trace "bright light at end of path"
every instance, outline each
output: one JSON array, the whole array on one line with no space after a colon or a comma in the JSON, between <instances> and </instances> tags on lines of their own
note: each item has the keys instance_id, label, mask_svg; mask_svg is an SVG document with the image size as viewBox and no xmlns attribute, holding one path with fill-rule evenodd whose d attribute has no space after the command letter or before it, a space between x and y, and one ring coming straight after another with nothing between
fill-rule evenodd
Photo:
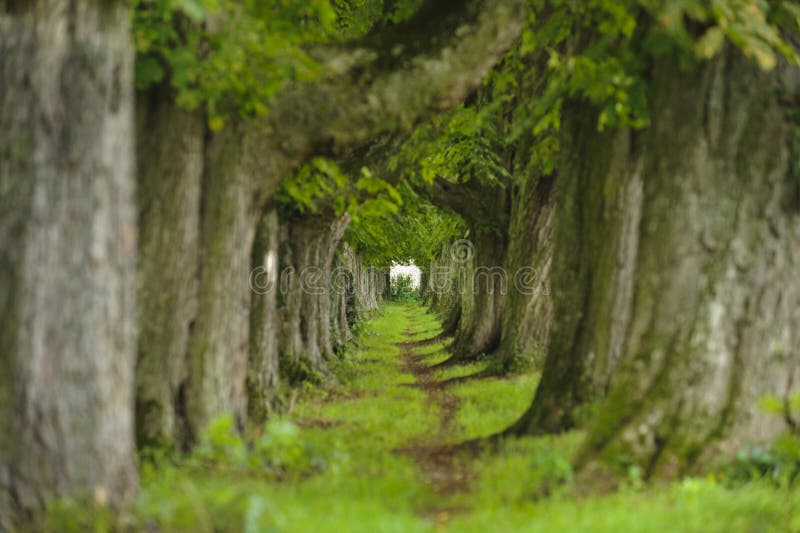
<instances>
[{"instance_id":1,"label":"bright light at end of path","mask_svg":"<svg viewBox=\"0 0 800 533\"><path fill-rule=\"evenodd\" d=\"M421 272L420 268L413 264L405 265L400 265L396 264L391 266L390 271L390 276L392 280L401 275L410 276L412 281L412 288L419 288Z\"/></svg>"}]
</instances>

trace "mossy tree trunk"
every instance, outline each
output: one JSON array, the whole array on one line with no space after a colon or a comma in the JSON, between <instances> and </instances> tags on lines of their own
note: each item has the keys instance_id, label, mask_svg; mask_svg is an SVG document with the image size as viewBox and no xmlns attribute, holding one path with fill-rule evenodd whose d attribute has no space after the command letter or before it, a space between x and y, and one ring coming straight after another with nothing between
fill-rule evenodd
<instances>
[{"instance_id":1,"label":"mossy tree trunk","mask_svg":"<svg viewBox=\"0 0 800 533\"><path fill-rule=\"evenodd\" d=\"M646 476L674 476L702 471L723 456L731 456L749 444L766 444L787 427L784 417L762 412L759 399L768 394L787 398L800 388L800 286L796 283L800 257L800 205L796 148L797 124L789 124L788 109L800 102L800 69L783 65L768 75L730 47L722 57L689 74L669 63L657 65L653 81L659 92L653 104L653 125L643 136L641 146L642 204L637 257L631 293L632 304L622 350L620 371L588 437L582 461L625 456L642 466Z\"/></svg>"},{"instance_id":2,"label":"mossy tree trunk","mask_svg":"<svg viewBox=\"0 0 800 533\"><path fill-rule=\"evenodd\" d=\"M384 269L369 266L365 267L362 255L347 243L343 243L337 250L331 276L331 322L332 340L335 353L340 353L353 338L352 328L368 313L378 309L382 300L384 279L383 274Z\"/></svg>"},{"instance_id":3,"label":"mossy tree trunk","mask_svg":"<svg viewBox=\"0 0 800 533\"><path fill-rule=\"evenodd\" d=\"M524 433L557 432L574 426L582 415L582 409L604 395L619 360L630 313L633 271L636 260L641 202L642 177L636 161L635 144L629 131L598 133L596 126L596 113L588 106L577 104L566 111L560 161L554 194L553 255L550 276L553 318L541 381L530 409L512 429Z\"/></svg>"},{"instance_id":4,"label":"mossy tree trunk","mask_svg":"<svg viewBox=\"0 0 800 533\"><path fill-rule=\"evenodd\" d=\"M490 232L479 232L473 232L474 256L465 263L463 285L461 292L459 317L454 339L449 349L454 354L446 363L466 362L493 351L499 344L502 325L503 302L508 290L504 268L506 252L506 241L505 236Z\"/></svg>"},{"instance_id":5,"label":"mossy tree trunk","mask_svg":"<svg viewBox=\"0 0 800 533\"><path fill-rule=\"evenodd\" d=\"M326 362L334 357L331 337L331 287L330 280L334 253L342 238L350 220L349 216L317 215L295 216L284 224L281 257L281 272L279 310L281 327L279 344L281 371L291 382L307 379L319 379L328 374Z\"/></svg>"},{"instance_id":6,"label":"mossy tree trunk","mask_svg":"<svg viewBox=\"0 0 800 533\"><path fill-rule=\"evenodd\" d=\"M430 297L430 306L442 319L442 337L453 335L458 328L461 310L461 294L464 276L463 272L464 262L457 263L450 251L451 243L444 243L439 255L432 261L428 286Z\"/></svg>"},{"instance_id":7,"label":"mossy tree trunk","mask_svg":"<svg viewBox=\"0 0 800 533\"><path fill-rule=\"evenodd\" d=\"M155 89L146 93L140 93L137 106L137 125L138 195L140 239L140 261L137 273L137 297L139 302L138 357L136 376L136 417L137 439L140 446L155 445L178 446L186 441L185 395L188 376L187 354L190 330L197 316L198 281L200 261L200 205L202 182L205 165L205 122L202 114L182 111L173 103L173 96L162 89Z\"/></svg>"},{"instance_id":8,"label":"mossy tree trunk","mask_svg":"<svg viewBox=\"0 0 800 533\"><path fill-rule=\"evenodd\" d=\"M347 269L337 261L334 266L335 275L337 280L331 288L331 336L334 353L341 354L353 338L351 328L355 315L355 300L354 279L352 271Z\"/></svg>"},{"instance_id":9,"label":"mossy tree trunk","mask_svg":"<svg viewBox=\"0 0 800 533\"><path fill-rule=\"evenodd\" d=\"M420 300L425 304L430 301L430 293L428 289L429 269L429 265L420 265L420 279L419 292Z\"/></svg>"},{"instance_id":10,"label":"mossy tree trunk","mask_svg":"<svg viewBox=\"0 0 800 533\"><path fill-rule=\"evenodd\" d=\"M456 185L438 181L434 190L434 200L437 204L448 206L462 216L470 227L470 239L453 242L449 251L452 263L448 266L459 274L455 277L459 282L453 288L458 289L460 305L454 339L450 349L454 355L445 364L470 361L482 354L488 354L497 347L501 334L503 301L509 288L504 267L506 257L509 201L507 188L490 185L484 185L475 177L465 183Z\"/></svg>"},{"instance_id":11,"label":"mossy tree trunk","mask_svg":"<svg viewBox=\"0 0 800 533\"><path fill-rule=\"evenodd\" d=\"M799 374L800 290L795 282L800 238L796 166L793 174L790 146L793 134L786 105L797 105L800 85L799 69L782 66L766 75L730 47L717 59L685 72L667 60L656 61L651 74L656 93L652 106L652 126L639 133L598 134L574 121L568 129L575 139L572 159L560 168L556 240L553 275L556 321L540 388L532 407L516 428L529 433L560 430L575 423L575 411L611 392L598 406L579 464L588 468L622 457L641 465L646 475L674 476L707 468L719 454L731 454L748 443L766 443L785 427L784 419L758 411L759 398L769 393L784 397L796 391ZM562 295L572 285L580 289Z\"/></svg>"},{"instance_id":12,"label":"mossy tree trunk","mask_svg":"<svg viewBox=\"0 0 800 533\"><path fill-rule=\"evenodd\" d=\"M357 296L356 285L358 281L359 259L354 249L344 242L335 253L332 267L330 288L331 308L331 336L334 353L340 354L352 339L350 327L354 324L355 318L358 313L356 300Z\"/></svg>"},{"instance_id":13,"label":"mossy tree trunk","mask_svg":"<svg viewBox=\"0 0 800 533\"><path fill-rule=\"evenodd\" d=\"M133 59L127 5L122 2L44 0L37 2L12 2L0 11L0 266L0 304L4 312L0 330L0 530L13 530L39 515L55 498L91 496L99 503L123 504L134 495L137 483L134 449L133 403L135 348L135 295L136 231L132 73Z\"/></svg>"},{"instance_id":14,"label":"mossy tree trunk","mask_svg":"<svg viewBox=\"0 0 800 533\"><path fill-rule=\"evenodd\" d=\"M188 357L189 370L186 400L186 409L191 437L196 438L212 418L224 413L233 414L242 428L246 417L246 380L249 349L251 295L250 278L254 236L266 201L279 186L281 174L273 171L271 165L287 164L260 145L267 133L266 127L254 122L231 125L212 137L207 146L201 199L200 258L197 317L191 329Z\"/></svg>"},{"instance_id":15,"label":"mossy tree trunk","mask_svg":"<svg viewBox=\"0 0 800 533\"><path fill-rule=\"evenodd\" d=\"M173 105L171 93L158 89L139 95L138 118L140 225L142 229L141 258L138 273L138 293L141 300L137 386L137 431L140 443L187 447L212 417L225 412L234 413L243 424L246 409L245 382L249 349L250 270L254 236L263 204L278 186L280 179L268 173L277 164L276 173L291 168L286 158L271 157L256 143L265 136L265 127L254 122L234 124L214 136L209 134L202 113L187 113Z\"/></svg>"},{"instance_id":16,"label":"mossy tree trunk","mask_svg":"<svg viewBox=\"0 0 800 533\"><path fill-rule=\"evenodd\" d=\"M386 284L385 274L387 268L380 267L373 265L365 265L363 259L360 255L356 255L354 268L355 284L355 295L360 309L367 311L374 311L379 309L380 304L383 300L386 289L385 282Z\"/></svg>"},{"instance_id":17,"label":"mossy tree trunk","mask_svg":"<svg viewBox=\"0 0 800 533\"><path fill-rule=\"evenodd\" d=\"M528 165L523 165L524 171L514 176L509 227L509 243L505 263L508 291L503 303L501 341L494 355L501 361L504 370L510 370L517 360L537 364L542 363L547 348L552 317L552 301L550 293L550 274L552 261L554 204L554 176L541 176L530 171Z\"/></svg>"}]
</instances>

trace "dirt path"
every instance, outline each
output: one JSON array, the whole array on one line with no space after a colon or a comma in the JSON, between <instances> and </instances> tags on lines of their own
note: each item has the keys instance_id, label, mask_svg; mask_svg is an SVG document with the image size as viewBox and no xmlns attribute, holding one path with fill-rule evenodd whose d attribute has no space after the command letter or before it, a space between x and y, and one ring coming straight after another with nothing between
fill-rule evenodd
<instances>
[{"instance_id":1,"label":"dirt path","mask_svg":"<svg viewBox=\"0 0 800 533\"><path fill-rule=\"evenodd\" d=\"M407 370L414 376L417 385L425 391L429 405L438 409L440 422L437 433L430 436L430 441L417 444L400 450L414 459L420 466L433 490L439 497L439 505L426 510L424 515L438 524L445 522L455 513L462 510L448 504L449 497L469 490L469 485L474 476L467 463L470 453L462 446L454 442L455 434L453 425L461 400L449 390L425 362L426 356L415 355L414 350L432 343L428 340L397 343ZM404 334L409 338L419 333L414 330L414 324L411 320Z\"/></svg>"}]
</instances>

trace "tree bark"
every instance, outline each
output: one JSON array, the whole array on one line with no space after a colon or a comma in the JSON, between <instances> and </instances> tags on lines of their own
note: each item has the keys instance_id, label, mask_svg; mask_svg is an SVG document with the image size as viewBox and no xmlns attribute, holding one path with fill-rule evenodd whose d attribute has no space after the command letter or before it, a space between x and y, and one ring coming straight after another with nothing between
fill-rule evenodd
<instances>
[{"instance_id":1,"label":"tree bark","mask_svg":"<svg viewBox=\"0 0 800 533\"><path fill-rule=\"evenodd\" d=\"M282 175L274 171L272 153L262 149L261 143L264 137L264 127L254 122L246 122L229 126L211 139L207 147L201 199L200 260L197 316L190 333L188 363L189 369L186 402L186 409L191 438L196 438L212 418L229 412L236 417L240 427L244 426L246 411L246 380L249 349L251 290L249 285L252 253L256 227L266 201L278 187Z\"/></svg>"},{"instance_id":2,"label":"tree bark","mask_svg":"<svg viewBox=\"0 0 800 533\"><path fill-rule=\"evenodd\" d=\"M268 207L263 213L257 229L252 256L252 269L250 279L251 298L250 321L249 356L247 378L248 404L248 421L255 426L262 424L272 410L272 404L279 384L278 327L277 297L279 277L279 224L277 210L273 207Z\"/></svg>"},{"instance_id":3,"label":"tree bark","mask_svg":"<svg viewBox=\"0 0 800 533\"><path fill-rule=\"evenodd\" d=\"M430 293L428 287L429 271L427 265L420 265L420 284L418 289L420 298L423 304L427 304L430 300Z\"/></svg>"},{"instance_id":4,"label":"tree bark","mask_svg":"<svg viewBox=\"0 0 800 533\"><path fill-rule=\"evenodd\" d=\"M552 319L552 301L550 293L550 274L552 261L554 204L553 197L554 176L532 175L527 165L522 176L515 176L515 184L512 196L512 207L509 228L509 244L505 263L507 275L508 293L503 302L501 341L494 355L501 361L504 370L509 371L518 359L538 365L542 364L548 343L550 326Z\"/></svg>"},{"instance_id":5,"label":"tree bark","mask_svg":"<svg viewBox=\"0 0 800 533\"><path fill-rule=\"evenodd\" d=\"M430 272L429 289L431 296L431 307L442 319L442 337L453 335L457 329L459 324L461 311L461 287L463 275L460 271L464 263L457 263L450 252L451 243L444 243L440 255L432 261Z\"/></svg>"},{"instance_id":6,"label":"tree bark","mask_svg":"<svg viewBox=\"0 0 800 533\"><path fill-rule=\"evenodd\" d=\"M335 263L334 269L337 280L331 292L331 335L334 354L341 355L353 337L350 328L352 321L350 315L354 308L355 296L352 272L346 269L339 263Z\"/></svg>"},{"instance_id":7,"label":"tree bark","mask_svg":"<svg viewBox=\"0 0 800 533\"><path fill-rule=\"evenodd\" d=\"M328 374L326 362L334 357L330 331L331 317L330 279L333 255L350 221L349 216L306 215L291 219L285 224L281 258L281 298L279 302L281 329L279 345L280 349L281 372L292 383L308 379L320 379Z\"/></svg>"},{"instance_id":8,"label":"tree bark","mask_svg":"<svg viewBox=\"0 0 800 533\"><path fill-rule=\"evenodd\" d=\"M362 256L357 254L355 259L354 270L355 295L359 309L366 311L374 311L378 310L383 299L386 288L385 283L385 276L386 268L382 268L372 265L365 266Z\"/></svg>"},{"instance_id":9,"label":"tree bark","mask_svg":"<svg viewBox=\"0 0 800 533\"><path fill-rule=\"evenodd\" d=\"M637 170L635 144L630 131L599 133L596 127L596 113L588 106L577 104L566 111L561 160L556 181L552 268L551 272L553 320L541 381L531 407L511 431L536 434L560 431L574 426L582 416L581 409L603 396L621 356L621 349L630 315L632 273L636 260L642 184L641 171Z\"/></svg>"},{"instance_id":10,"label":"tree bark","mask_svg":"<svg viewBox=\"0 0 800 533\"><path fill-rule=\"evenodd\" d=\"M200 257L200 205L202 181L205 164L204 142L206 130L203 113L191 113L178 109L169 90L157 89L140 94L137 107L137 141L138 181L137 195L139 208L140 250L137 296L139 304L138 358L136 374L136 419L138 446L160 445L181 447L188 437L185 402L188 373L187 355L190 331L197 315L198 282Z\"/></svg>"},{"instance_id":11,"label":"tree bark","mask_svg":"<svg viewBox=\"0 0 800 533\"><path fill-rule=\"evenodd\" d=\"M434 187L434 201L439 205L447 206L461 215L470 227L471 240L454 241L449 250L453 263L449 266L459 272L457 288L459 292L460 311L458 311L458 323L453 342L449 348L454 355L442 364L466 362L493 351L498 346L502 325L502 309L508 286L504 267L507 249L508 211L508 191L504 186L484 185L475 176L463 184L455 185L440 180Z\"/></svg>"},{"instance_id":12,"label":"tree bark","mask_svg":"<svg viewBox=\"0 0 800 533\"><path fill-rule=\"evenodd\" d=\"M556 431L575 425L582 409L591 407L611 389L607 399L600 403L578 464L590 472L604 460L624 457L642 466L646 475L675 476L705 469L719 456L733 453L748 443L766 443L785 427L781 418L758 412L758 399L767 394L787 395L796 390L799 358L798 345L800 291L795 284L799 241L797 175L792 175L789 144L792 132L778 86L786 98L798 98L799 70L783 66L766 75L730 47L721 56L686 73L664 58L653 65L652 85L657 89L651 112L652 126L641 132L598 133L585 125L586 112L572 112L566 128L572 138L559 171L553 275L554 325L542 380L531 408L514 429L526 433Z\"/></svg>"},{"instance_id":13,"label":"tree bark","mask_svg":"<svg viewBox=\"0 0 800 533\"><path fill-rule=\"evenodd\" d=\"M6 315L0 323L0 481L0 529L10 529L37 516L54 498L92 495L100 503L123 504L134 495L137 483L134 455L133 398L135 350L135 295L136 221L134 175L132 61L127 5L120 2L77 1L68 3L51 0L32 3L14 3L0 12L0 227L0 304Z\"/></svg>"},{"instance_id":14,"label":"tree bark","mask_svg":"<svg viewBox=\"0 0 800 533\"><path fill-rule=\"evenodd\" d=\"M454 339L449 349L454 355L444 362L448 364L466 362L476 359L479 355L491 353L498 345L502 326L502 308L508 289L504 267L506 251L505 237L492 233L477 234L474 239L474 256L464 264L464 283L461 291L459 321Z\"/></svg>"},{"instance_id":15,"label":"tree bark","mask_svg":"<svg viewBox=\"0 0 800 533\"><path fill-rule=\"evenodd\" d=\"M783 64L767 75L730 47L721 57L688 75L666 61L656 65L654 80L659 93L653 104L653 126L643 135L641 164L643 183L640 235L631 295L631 310L623 347L619 375L588 437L581 464L598 457L628 456L642 467L645 475L673 477L706 469L721 457L731 456L749 444L766 445L787 426L784 418L762 412L757 405L765 394L787 397L798 392L800 365L800 288L795 281L800 260L800 236L797 155L791 148L797 125L790 124L787 104L796 108L800 94L800 69Z\"/></svg>"}]
</instances>

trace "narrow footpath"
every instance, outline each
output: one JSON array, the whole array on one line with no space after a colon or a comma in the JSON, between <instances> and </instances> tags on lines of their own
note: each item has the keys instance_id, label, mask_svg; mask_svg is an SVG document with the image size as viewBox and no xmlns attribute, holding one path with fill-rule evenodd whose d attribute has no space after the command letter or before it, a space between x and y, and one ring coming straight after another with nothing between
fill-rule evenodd
<instances>
[{"instance_id":1,"label":"narrow footpath","mask_svg":"<svg viewBox=\"0 0 800 533\"><path fill-rule=\"evenodd\" d=\"M333 388L309 388L298 397L288 419L300 428L303 447L316 453L308 462L325 466L310 476L287 476L278 498L291 493L292 498L282 510L286 515L279 523L282 531L421 531L462 530L468 521L482 531L473 513L487 501L485 484L495 482L486 474L497 470L493 462L503 457L485 453L477 446L462 446L464 442L492 434L508 426L530 402L536 379L534 375L470 380L459 383L452 379L482 372L487 362L435 370L431 368L449 357L438 318L417 302L386 304L376 316L362 324L357 344L333 369L339 381ZM293 492L285 492L287 482L295 487ZM359 517L357 523L348 521L347 516ZM325 516L322 523L311 518Z\"/></svg>"}]
</instances>

